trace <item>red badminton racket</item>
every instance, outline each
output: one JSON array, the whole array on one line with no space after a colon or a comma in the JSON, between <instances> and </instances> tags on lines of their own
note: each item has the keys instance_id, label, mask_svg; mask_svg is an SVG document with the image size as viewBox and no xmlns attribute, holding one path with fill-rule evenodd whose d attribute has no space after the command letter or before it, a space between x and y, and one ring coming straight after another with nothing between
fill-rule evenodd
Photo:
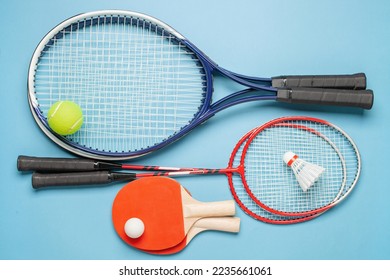
<instances>
[{"instance_id":1,"label":"red badminton racket","mask_svg":"<svg viewBox=\"0 0 390 280\"><path fill-rule=\"evenodd\" d=\"M248 137L242 151L239 165L235 166L230 162L228 167L220 169L188 168L166 168L170 171L161 171L167 167L139 167L138 170L158 170L154 172L139 173L115 172L108 170L90 172L40 173L33 174L33 187L38 188L50 186L79 185L90 184L103 184L118 180L133 180L137 178L152 176L176 176L214 174L225 174L229 177L233 174L238 174L247 193L256 204L267 211L277 215L298 217L315 214L326 210L340 202L355 186L360 174L360 156L356 146L352 140L344 131L330 123L319 119L298 116L280 118L269 122L255 129L240 140L241 144ZM283 162L283 155L288 151L293 151L309 162L322 166L326 171L308 192L303 192L292 169ZM94 166L101 165L103 169L110 168L101 164L95 164ZM229 179L231 188L235 187Z\"/></svg>"}]
</instances>

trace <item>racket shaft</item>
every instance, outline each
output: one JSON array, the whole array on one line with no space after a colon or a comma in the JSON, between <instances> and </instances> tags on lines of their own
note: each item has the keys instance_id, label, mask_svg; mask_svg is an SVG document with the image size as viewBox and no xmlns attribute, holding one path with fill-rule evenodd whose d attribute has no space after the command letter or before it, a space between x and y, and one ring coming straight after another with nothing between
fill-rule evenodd
<instances>
[{"instance_id":1,"label":"racket shaft","mask_svg":"<svg viewBox=\"0 0 390 280\"><path fill-rule=\"evenodd\" d=\"M130 170L157 171L161 170L168 171L184 171L195 170L198 168L184 168L172 167L152 166L134 165L114 163L102 161L97 161L89 159L79 158L59 158L41 157L19 156L17 160L17 167L19 171L29 171L52 172L94 171L103 170L123 169Z\"/></svg>"},{"instance_id":2,"label":"racket shaft","mask_svg":"<svg viewBox=\"0 0 390 280\"><path fill-rule=\"evenodd\" d=\"M157 176L178 177L176 176L196 175L223 174L232 173L238 171L234 168L229 169L195 169L191 171L160 171L148 173L141 173L137 174L133 173L113 172L106 170L101 171L79 172L49 173L43 173L35 172L32 176L32 184L35 189L47 187L68 186L87 185L108 184L117 181L131 181L137 178Z\"/></svg>"},{"instance_id":3,"label":"racket shaft","mask_svg":"<svg viewBox=\"0 0 390 280\"><path fill-rule=\"evenodd\" d=\"M358 74L344 75L302 75L280 76L272 78L272 86L276 88L288 88L301 87L320 88L355 89L366 89L366 75L363 73L356 73Z\"/></svg>"},{"instance_id":4,"label":"racket shaft","mask_svg":"<svg viewBox=\"0 0 390 280\"><path fill-rule=\"evenodd\" d=\"M365 109L371 109L373 102L373 92L370 90L357 90L359 91L351 90L323 89L324 88L291 88L289 89L279 89L277 93L277 101L300 104L308 104L329 105L340 106L357 107Z\"/></svg>"},{"instance_id":5,"label":"racket shaft","mask_svg":"<svg viewBox=\"0 0 390 280\"><path fill-rule=\"evenodd\" d=\"M34 189L38 189L46 187L74 186L81 185L91 185L108 184L115 181L131 181L136 178L135 174L131 173L114 173L107 171L97 171L95 172L84 172L62 173L39 173L35 172L32 176L32 185Z\"/></svg>"}]
</instances>

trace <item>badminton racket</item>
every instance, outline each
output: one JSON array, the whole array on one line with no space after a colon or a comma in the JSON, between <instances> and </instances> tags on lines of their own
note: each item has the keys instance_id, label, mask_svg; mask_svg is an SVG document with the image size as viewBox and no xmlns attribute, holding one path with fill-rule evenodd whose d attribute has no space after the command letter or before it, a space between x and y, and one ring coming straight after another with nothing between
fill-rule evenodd
<instances>
[{"instance_id":1,"label":"badminton racket","mask_svg":"<svg viewBox=\"0 0 390 280\"><path fill-rule=\"evenodd\" d=\"M249 77L231 72L219 66L198 49L195 45L168 25L150 16L128 11L110 10L81 14L64 21L50 31L38 45L31 59L28 78L29 104L35 120L44 133L56 143L66 149L81 156L100 159L122 160L144 155L161 148L175 141L220 111L234 105L246 102L266 100L294 103L349 106L370 109L373 103L373 92L366 89L366 79L365 74L312 76L280 76L272 78ZM84 114L84 125L76 134L61 136L51 130L47 121L48 110L58 100L71 100L80 105ZM246 87L213 103L213 75L219 75L232 80Z\"/></svg>"},{"instance_id":2,"label":"badminton racket","mask_svg":"<svg viewBox=\"0 0 390 280\"><path fill-rule=\"evenodd\" d=\"M108 170L84 172L40 173L33 174L33 187L38 188L49 186L80 185L87 184L103 184L118 180L133 180L137 178L152 176L175 176L212 174L239 175L246 192L256 204L274 214L286 216L296 216L311 215L328 209L336 204L354 188L360 175L361 166L360 155L356 146L352 140L346 133L336 126L323 120L306 117L284 117L269 122L255 129L250 133L241 153L240 164L234 167L230 161L228 167L220 169L187 168L180 171L162 171L134 173L122 172L115 172ZM291 169L283 161L283 156L286 151L293 151L308 161L323 167L325 171L318 182L306 192L302 191ZM249 135L245 135L239 142L244 141ZM230 181L231 187L234 188L232 179Z\"/></svg>"},{"instance_id":3,"label":"badminton racket","mask_svg":"<svg viewBox=\"0 0 390 280\"><path fill-rule=\"evenodd\" d=\"M184 171L195 170L198 168L179 168L171 167L149 166L133 165L108 162L104 162L80 158L73 159L69 158L57 158L39 157L19 156L17 161L18 171L25 171L59 172L103 170L108 169L119 169L149 171ZM298 217L292 217L277 215L271 213L265 210L255 203L246 192L240 176L236 174L231 174L227 173L229 181L230 189L235 200L242 210L251 217L266 223L277 224L290 224L308 221L318 216L320 214ZM237 144L233 151L228 167L232 168L239 166L243 148L253 130L247 133ZM46 184L53 185L53 177L61 176L62 172L56 175L48 174L34 174L33 177L43 178ZM66 172L64 176L70 176Z\"/></svg>"}]
</instances>

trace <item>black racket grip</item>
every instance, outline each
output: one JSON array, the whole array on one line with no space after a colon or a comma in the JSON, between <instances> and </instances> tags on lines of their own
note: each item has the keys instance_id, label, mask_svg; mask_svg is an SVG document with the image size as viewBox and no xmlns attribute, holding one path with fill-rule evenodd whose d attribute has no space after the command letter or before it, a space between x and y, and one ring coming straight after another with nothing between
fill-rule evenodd
<instances>
[{"instance_id":1,"label":"black racket grip","mask_svg":"<svg viewBox=\"0 0 390 280\"><path fill-rule=\"evenodd\" d=\"M358 90L360 91L352 90L324 89L319 88L293 88L289 89L279 89L277 92L277 101L300 104L308 104L329 105L340 106L357 107L365 109L371 109L373 104L373 99L374 99L372 90Z\"/></svg>"},{"instance_id":2,"label":"black racket grip","mask_svg":"<svg viewBox=\"0 0 390 280\"><path fill-rule=\"evenodd\" d=\"M19 171L32 171L51 172L55 171L60 172L87 171L102 170L106 170L116 168L120 168L120 164L113 163L99 162L93 160L81 158L60 158L40 157L36 157L26 156L20 155L17 160L17 167Z\"/></svg>"},{"instance_id":3,"label":"black racket grip","mask_svg":"<svg viewBox=\"0 0 390 280\"><path fill-rule=\"evenodd\" d=\"M47 187L77 186L92 185L104 184L108 184L115 181L131 181L136 179L136 175L132 173L115 173L108 171L96 171L94 172L80 172L58 173L41 173L35 172L32 176L32 185L34 189L39 189Z\"/></svg>"},{"instance_id":4,"label":"black racket grip","mask_svg":"<svg viewBox=\"0 0 390 280\"><path fill-rule=\"evenodd\" d=\"M352 89L358 90L361 89L366 89L366 75L363 73L355 73L357 74L345 75L302 75L284 76L272 77L272 86L276 88L290 88L299 87L322 88Z\"/></svg>"}]
</instances>

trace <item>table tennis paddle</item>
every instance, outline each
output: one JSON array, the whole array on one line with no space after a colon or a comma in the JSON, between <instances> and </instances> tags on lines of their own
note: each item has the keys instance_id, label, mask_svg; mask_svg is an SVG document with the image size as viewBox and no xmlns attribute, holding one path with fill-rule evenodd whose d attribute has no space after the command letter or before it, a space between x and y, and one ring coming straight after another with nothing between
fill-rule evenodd
<instances>
[{"instance_id":1,"label":"table tennis paddle","mask_svg":"<svg viewBox=\"0 0 390 280\"><path fill-rule=\"evenodd\" d=\"M136 248L143 250L160 250L174 247L185 239L187 234L196 221L205 217L214 217L235 215L235 205L233 200L217 202L201 202L193 199L181 185L176 180L165 177L145 177L131 182L125 185L118 193L114 200L112 208L112 218L114 227L117 233L124 242ZM138 218L144 223L144 232L139 238L130 238L125 231L125 223L132 218Z\"/></svg>"},{"instance_id":2,"label":"table tennis paddle","mask_svg":"<svg viewBox=\"0 0 390 280\"><path fill-rule=\"evenodd\" d=\"M165 249L161 250L142 250L151 254L163 255L174 254L179 252L186 248L186 247L195 236L204 231L208 230L221 231L235 233L239 232L240 228L240 218L236 217L211 217L207 218L202 218L196 221L189 231L185 238L178 244L170 248Z\"/></svg>"}]
</instances>

